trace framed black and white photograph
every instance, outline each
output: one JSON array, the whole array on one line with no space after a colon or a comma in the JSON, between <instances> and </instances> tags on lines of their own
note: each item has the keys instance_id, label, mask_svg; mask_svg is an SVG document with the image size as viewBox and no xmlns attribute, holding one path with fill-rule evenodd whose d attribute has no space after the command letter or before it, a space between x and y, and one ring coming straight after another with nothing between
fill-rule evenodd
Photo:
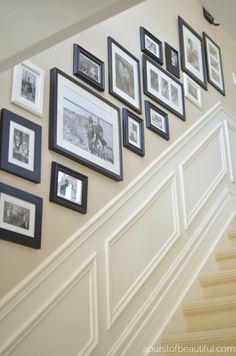
<instances>
[{"instance_id":1,"label":"framed black and white photograph","mask_svg":"<svg viewBox=\"0 0 236 356\"><path fill-rule=\"evenodd\" d=\"M201 109L202 107L202 102L201 87L186 74L184 72L183 75L184 87L185 97L188 99L195 105Z\"/></svg>"},{"instance_id":2,"label":"framed black and white photograph","mask_svg":"<svg viewBox=\"0 0 236 356\"><path fill-rule=\"evenodd\" d=\"M224 83L223 70L221 54L220 47L205 33L203 33L204 45L205 49L206 61L207 74L208 82L213 86L223 95L225 95L225 88Z\"/></svg>"},{"instance_id":3,"label":"framed black and white photograph","mask_svg":"<svg viewBox=\"0 0 236 356\"><path fill-rule=\"evenodd\" d=\"M83 164L117 181L123 180L122 159L120 109L64 73L57 68L53 68L50 73L51 77L49 140L49 148L67 157Z\"/></svg>"},{"instance_id":4,"label":"framed black and white photograph","mask_svg":"<svg viewBox=\"0 0 236 356\"><path fill-rule=\"evenodd\" d=\"M162 110L154 105L150 102L146 100L145 101L145 109L146 123L146 127L148 128L162 137L167 140L169 140L169 128L168 115Z\"/></svg>"},{"instance_id":5,"label":"framed black and white photograph","mask_svg":"<svg viewBox=\"0 0 236 356\"><path fill-rule=\"evenodd\" d=\"M73 44L73 74L79 78L83 80L92 86L100 91L104 91L104 63L98 58L77 44Z\"/></svg>"},{"instance_id":6,"label":"framed black and white photograph","mask_svg":"<svg viewBox=\"0 0 236 356\"><path fill-rule=\"evenodd\" d=\"M50 197L50 201L63 206L70 209L77 211L84 214L87 212L87 201L88 181L88 177L73 170L59 164L55 162L52 162L51 177Z\"/></svg>"},{"instance_id":7,"label":"framed black and white photograph","mask_svg":"<svg viewBox=\"0 0 236 356\"><path fill-rule=\"evenodd\" d=\"M108 39L108 55L109 77L109 92L115 97L140 114L142 110L141 103L140 80L140 73L139 60L135 57L117 42L109 36Z\"/></svg>"},{"instance_id":8,"label":"framed black and white photograph","mask_svg":"<svg viewBox=\"0 0 236 356\"><path fill-rule=\"evenodd\" d=\"M179 35L180 46L181 62L181 67L183 71L187 74L194 80L202 87L207 90L206 70L204 49L202 37L180 17L178 17Z\"/></svg>"},{"instance_id":9,"label":"framed black and white photograph","mask_svg":"<svg viewBox=\"0 0 236 356\"><path fill-rule=\"evenodd\" d=\"M180 119L185 120L185 108L184 99L183 84L180 82L161 67L143 54L143 73L144 93L148 96L167 109L179 117Z\"/></svg>"},{"instance_id":10,"label":"framed black and white photograph","mask_svg":"<svg viewBox=\"0 0 236 356\"><path fill-rule=\"evenodd\" d=\"M144 138L144 123L142 119L128 110L124 108L123 109L122 111L123 115L123 145L127 148L139 155L143 157L145 153Z\"/></svg>"},{"instance_id":11,"label":"framed black and white photograph","mask_svg":"<svg viewBox=\"0 0 236 356\"><path fill-rule=\"evenodd\" d=\"M42 208L43 202L41 198L24 191L15 188L2 183L0 183L0 237L1 239L13 242L37 249L41 248L41 238L42 216Z\"/></svg>"},{"instance_id":12,"label":"framed black and white photograph","mask_svg":"<svg viewBox=\"0 0 236 356\"><path fill-rule=\"evenodd\" d=\"M178 51L165 42L165 51L166 67L167 71L174 75L175 77L180 78L179 57Z\"/></svg>"},{"instance_id":13,"label":"framed black and white photograph","mask_svg":"<svg viewBox=\"0 0 236 356\"><path fill-rule=\"evenodd\" d=\"M38 125L6 109L1 109L0 140L0 168L8 172L37 183L40 183L41 177L41 127Z\"/></svg>"},{"instance_id":14,"label":"framed black and white photograph","mask_svg":"<svg viewBox=\"0 0 236 356\"><path fill-rule=\"evenodd\" d=\"M44 82L44 78L45 74L44 71L28 61L25 61L21 63L14 66L13 70L12 85L12 89L11 102L39 116L42 116L43 108Z\"/></svg>"},{"instance_id":15,"label":"framed black and white photograph","mask_svg":"<svg viewBox=\"0 0 236 356\"><path fill-rule=\"evenodd\" d=\"M152 34L143 27L140 27L140 47L141 51L149 56L156 61L161 65L163 64L163 53L162 42L158 39Z\"/></svg>"}]
</instances>

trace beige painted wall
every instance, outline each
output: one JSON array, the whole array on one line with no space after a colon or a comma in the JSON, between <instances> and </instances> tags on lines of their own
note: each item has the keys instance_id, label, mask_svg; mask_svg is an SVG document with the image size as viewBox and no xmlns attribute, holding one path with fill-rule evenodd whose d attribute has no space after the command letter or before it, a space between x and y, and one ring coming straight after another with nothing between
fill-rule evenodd
<instances>
[{"instance_id":1,"label":"beige painted wall","mask_svg":"<svg viewBox=\"0 0 236 356\"><path fill-rule=\"evenodd\" d=\"M34 250L26 247L1 240L0 245L0 295L2 296L10 290L78 229L115 196L164 150L168 148L180 135L218 101L223 101L225 106L236 112L235 88L232 84L231 73L235 71L236 55L236 44L221 27L212 27L203 18L200 3L196 0L147 0L147 1L131 9L85 31L73 37L30 59L34 63L46 71L46 79L44 97L44 113L42 119L10 103L11 81L11 71L0 74L0 107L9 109L41 125L43 134L42 163L42 183L37 185L4 172L0 171L0 180L5 183L30 192L42 197L44 201L42 239L42 250ZM226 91L226 97L221 96L210 84L207 92L202 89L203 101L203 110L199 109L186 100L186 123L169 113L170 135L170 141L166 141L149 130L145 130L146 155L143 159L127 149L123 149L124 181L118 183L90 169L48 150L49 92L49 70L53 67L57 67L72 76L72 43L78 43L101 59L106 63L105 81L106 91L101 95L122 108L122 103L112 97L108 92L107 53L107 36L111 36L140 59L139 26L144 26L163 42L165 41L179 50L177 15L182 16L200 35L203 30L221 47ZM83 215L49 202L50 168L52 159L53 160L89 176L88 203L88 213ZM142 101L146 98L143 94ZM144 118L144 110L141 118Z\"/></svg>"}]
</instances>

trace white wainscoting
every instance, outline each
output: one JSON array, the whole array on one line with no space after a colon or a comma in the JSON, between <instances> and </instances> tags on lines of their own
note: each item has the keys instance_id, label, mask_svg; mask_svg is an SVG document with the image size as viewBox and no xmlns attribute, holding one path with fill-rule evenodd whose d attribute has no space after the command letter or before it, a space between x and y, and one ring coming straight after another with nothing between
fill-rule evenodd
<instances>
[{"instance_id":1,"label":"white wainscoting","mask_svg":"<svg viewBox=\"0 0 236 356\"><path fill-rule=\"evenodd\" d=\"M23 356L57 356L92 355L99 356L142 355L144 346L155 343L169 319L183 298L204 263L228 226L234 222L236 207L236 188L235 184L236 170L236 125L234 116L218 103L189 129L118 195L87 223L81 228L44 262L13 290L0 301L0 356Z\"/></svg>"}]
</instances>

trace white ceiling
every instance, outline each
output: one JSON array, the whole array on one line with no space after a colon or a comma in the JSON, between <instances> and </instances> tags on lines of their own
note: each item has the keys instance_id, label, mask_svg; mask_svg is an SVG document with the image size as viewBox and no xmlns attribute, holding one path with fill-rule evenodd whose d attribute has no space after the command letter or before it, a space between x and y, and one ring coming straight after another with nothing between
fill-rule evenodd
<instances>
[{"instance_id":1,"label":"white ceiling","mask_svg":"<svg viewBox=\"0 0 236 356\"><path fill-rule=\"evenodd\" d=\"M73 35L137 4L144 0L0 0L0 41L1 45L0 56L0 73L11 66L36 54L65 39Z\"/></svg>"},{"instance_id":2,"label":"white ceiling","mask_svg":"<svg viewBox=\"0 0 236 356\"><path fill-rule=\"evenodd\" d=\"M199 0L202 4L214 18L216 23L220 23L220 24L226 31L230 33L232 37L236 40L236 0Z\"/></svg>"}]
</instances>

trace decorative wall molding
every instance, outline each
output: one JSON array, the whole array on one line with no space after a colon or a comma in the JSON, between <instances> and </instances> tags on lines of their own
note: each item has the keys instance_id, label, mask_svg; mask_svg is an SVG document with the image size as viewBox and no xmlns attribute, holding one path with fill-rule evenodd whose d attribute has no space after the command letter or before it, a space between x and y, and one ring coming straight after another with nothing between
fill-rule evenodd
<instances>
[{"instance_id":1,"label":"decorative wall molding","mask_svg":"<svg viewBox=\"0 0 236 356\"><path fill-rule=\"evenodd\" d=\"M84 275L89 281L84 288L89 291L88 300L90 307L87 320L91 331L90 336L77 352L82 355L91 353L93 349L98 354L117 355L138 354L142 345L148 341L155 343L161 332L191 284L200 268L235 214L236 207L235 184L234 157L232 151L236 150L232 139L236 126L234 117L219 103L193 125L120 193L62 245L25 279L0 301L0 354L7 355L13 354L30 341L31 336L59 305L75 287L79 289ZM114 273L115 256L121 264L122 259L114 253L132 245L135 240L134 229L137 224L151 214L162 202L165 196L165 208L169 216L164 220L163 239L159 238L160 245L153 245L153 256L147 248L145 258L139 266L134 254L131 270L127 267L127 278L122 281ZM202 179L198 188L201 193L198 199L187 205L186 195L189 182L185 180L187 170L199 162L203 165L201 157L208 157L216 147L218 156L209 158L216 160L216 165L209 175L209 181ZM157 229L153 223L151 232L156 233ZM25 356L21 352L18 356Z\"/></svg>"},{"instance_id":2,"label":"decorative wall molding","mask_svg":"<svg viewBox=\"0 0 236 356\"><path fill-rule=\"evenodd\" d=\"M108 329L110 329L112 325L124 309L141 287L166 254L176 241L180 235L179 219L177 198L175 173L173 171L154 191L127 219L107 240L105 244L106 268L107 292L107 299ZM170 235L166 237L166 241L161 248L157 250L154 256L145 267L141 273L127 290L117 304L113 307L112 287L111 287L114 282L112 278L112 250L118 240L122 238L125 233L139 220L142 219L143 215L148 214L149 210L163 193L169 189L171 192L170 210L169 221L173 220L173 225L174 229ZM143 243L148 243L148 237L144 235L144 239Z\"/></svg>"},{"instance_id":3,"label":"decorative wall molding","mask_svg":"<svg viewBox=\"0 0 236 356\"><path fill-rule=\"evenodd\" d=\"M223 128L222 124L218 124L207 136L187 157L180 165L180 171L181 193L183 206L184 222L184 226L186 230L187 230L191 223L198 213L203 206L226 174L226 158L224 141ZM208 152L207 151L209 147L213 142L214 139L218 139L219 148L220 156L216 155L213 160L219 159L219 163L220 169L219 171L212 172L212 180L208 186L200 196L198 200L190 210L188 209L187 202L187 198L186 189L189 182L185 177L187 169L190 165L193 165L198 163L197 159L201 154L205 153L205 162L211 162L212 156L212 150ZM201 184L204 184L203 179L205 176L204 168L205 168L203 163L202 168L203 170L199 172L199 178L201 175ZM201 189L200 183L198 187L195 183L195 189ZM210 165L205 165L208 167Z\"/></svg>"}]
</instances>

